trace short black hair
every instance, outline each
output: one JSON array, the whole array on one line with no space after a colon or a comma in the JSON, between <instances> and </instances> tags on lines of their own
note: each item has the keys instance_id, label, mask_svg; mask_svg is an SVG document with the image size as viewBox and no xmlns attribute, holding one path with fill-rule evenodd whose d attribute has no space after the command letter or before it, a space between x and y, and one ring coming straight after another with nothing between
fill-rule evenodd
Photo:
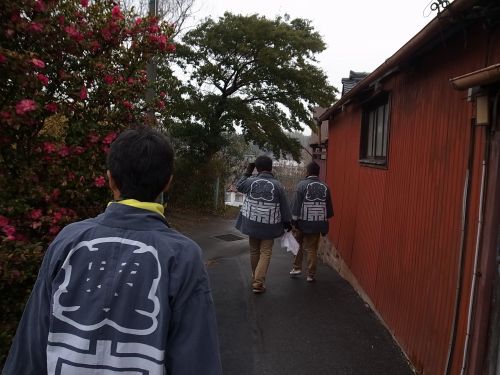
<instances>
[{"instance_id":1,"label":"short black hair","mask_svg":"<svg viewBox=\"0 0 500 375\"><path fill-rule=\"evenodd\" d=\"M259 172L266 171L271 172L272 170L272 160L269 156L263 155L256 157L255 164L258 173Z\"/></svg>"},{"instance_id":2,"label":"short black hair","mask_svg":"<svg viewBox=\"0 0 500 375\"><path fill-rule=\"evenodd\" d=\"M140 126L124 130L112 143L107 158L107 166L121 194L121 199L134 199L146 202L153 202L161 193L170 179L173 171L174 151L168 138L157 130L144 126Z\"/></svg>"},{"instance_id":3,"label":"short black hair","mask_svg":"<svg viewBox=\"0 0 500 375\"><path fill-rule=\"evenodd\" d=\"M319 176L320 170L320 166L315 162L313 161L308 164L307 163L306 170L308 175L317 176Z\"/></svg>"}]
</instances>

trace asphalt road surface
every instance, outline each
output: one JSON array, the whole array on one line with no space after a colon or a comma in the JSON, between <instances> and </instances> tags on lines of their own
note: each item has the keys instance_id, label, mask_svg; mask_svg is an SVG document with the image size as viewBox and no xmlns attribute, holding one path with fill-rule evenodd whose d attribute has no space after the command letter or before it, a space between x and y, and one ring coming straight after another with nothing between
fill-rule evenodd
<instances>
[{"instance_id":1,"label":"asphalt road surface","mask_svg":"<svg viewBox=\"0 0 500 375\"><path fill-rule=\"evenodd\" d=\"M210 278L217 315L222 362L225 375L410 375L415 374L388 331L350 285L331 268L319 263L316 283L307 283L304 276L297 278L290 278L288 273L291 267L292 255L281 248L276 240L266 282L267 292L259 295L251 293L248 240L234 228L234 220L213 217L200 219L180 230L196 241L202 247Z\"/></svg>"}]
</instances>

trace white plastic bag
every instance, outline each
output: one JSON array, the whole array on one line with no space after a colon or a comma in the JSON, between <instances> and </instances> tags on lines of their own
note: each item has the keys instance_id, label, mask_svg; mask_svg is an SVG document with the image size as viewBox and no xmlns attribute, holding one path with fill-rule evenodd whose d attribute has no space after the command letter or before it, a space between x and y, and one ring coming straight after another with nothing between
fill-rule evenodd
<instances>
[{"instance_id":1,"label":"white plastic bag","mask_svg":"<svg viewBox=\"0 0 500 375\"><path fill-rule=\"evenodd\" d=\"M296 239L295 238L292 233L292 231L287 231L282 235L281 240L281 247L287 249L287 251L291 252L295 255L297 255L300 246Z\"/></svg>"}]
</instances>

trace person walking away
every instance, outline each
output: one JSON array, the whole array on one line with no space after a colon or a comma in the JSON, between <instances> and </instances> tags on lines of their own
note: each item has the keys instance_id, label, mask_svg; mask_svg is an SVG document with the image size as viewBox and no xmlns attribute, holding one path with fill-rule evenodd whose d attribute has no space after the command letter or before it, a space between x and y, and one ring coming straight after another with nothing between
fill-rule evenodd
<instances>
[{"instance_id":1,"label":"person walking away","mask_svg":"<svg viewBox=\"0 0 500 375\"><path fill-rule=\"evenodd\" d=\"M264 154L256 158L255 163L249 163L244 175L236 184L237 190L247 195L241 209L236 224L236 229L249 236L250 258L252 273L252 292L257 293L262 293L266 291L265 282L266 276L270 261L275 237L279 237L284 233L284 229L291 231L291 213L287 197L282 184L272 175L272 159ZM255 167L259 173L255 176L251 176Z\"/></svg>"},{"instance_id":2,"label":"person walking away","mask_svg":"<svg viewBox=\"0 0 500 375\"><path fill-rule=\"evenodd\" d=\"M100 216L67 225L56 237L47 250L34 287L20 322L2 373L6 375L89 375L94 374L203 375L222 375L215 313L207 274L199 245L169 227L163 215L164 207L154 201L167 189L172 177L174 151L168 139L160 133L146 126L123 131L112 144L107 159L109 185L115 199Z\"/></svg>"},{"instance_id":3,"label":"person walking away","mask_svg":"<svg viewBox=\"0 0 500 375\"><path fill-rule=\"evenodd\" d=\"M307 281L312 282L316 280L317 257L320 235L327 235L329 227L328 219L333 216L333 208L329 189L326 184L319 180L320 166L315 162L311 162L306 167L307 177L297 184L295 196L292 205L292 224L294 228L294 233L300 245L299 251L294 258L293 266L290 272L291 277L301 275L302 271L302 264L304 252L307 252Z\"/></svg>"}]
</instances>

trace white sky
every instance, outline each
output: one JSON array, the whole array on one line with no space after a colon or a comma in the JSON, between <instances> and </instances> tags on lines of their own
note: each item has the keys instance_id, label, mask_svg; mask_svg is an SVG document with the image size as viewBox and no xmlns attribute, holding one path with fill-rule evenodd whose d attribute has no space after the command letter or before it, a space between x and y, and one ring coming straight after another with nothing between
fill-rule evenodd
<instances>
[{"instance_id":1,"label":"white sky","mask_svg":"<svg viewBox=\"0 0 500 375\"><path fill-rule=\"evenodd\" d=\"M348 71L371 72L397 51L435 17L436 13L430 11L430 5L434 0L198 0L194 7L199 10L194 14L197 21L209 16L216 19L226 11L244 15L257 13L270 18L287 13L293 18L303 18L311 20L314 29L320 33L328 48L318 57L319 65L327 74L331 84L341 90L341 78L350 76Z\"/></svg>"}]
</instances>

